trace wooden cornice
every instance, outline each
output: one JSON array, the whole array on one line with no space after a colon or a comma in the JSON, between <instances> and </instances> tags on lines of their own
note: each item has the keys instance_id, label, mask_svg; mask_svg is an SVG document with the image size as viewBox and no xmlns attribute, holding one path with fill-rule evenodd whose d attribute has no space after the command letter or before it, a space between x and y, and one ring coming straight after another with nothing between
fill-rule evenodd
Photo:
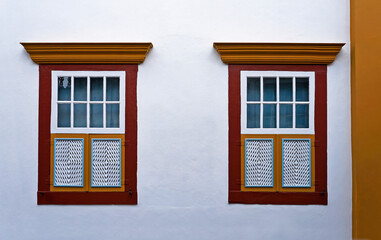
<instances>
[{"instance_id":1,"label":"wooden cornice","mask_svg":"<svg viewBox=\"0 0 381 240\"><path fill-rule=\"evenodd\" d=\"M215 42L214 46L220 55L223 62L227 64L329 64L333 62L336 56L345 44L346 43L227 43Z\"/></svg>"},{"instance_id":2,"label":"wooden cornice","mask_svg":"<svg viewBox=\"0 0 381 240\"><path fill-rule=\"evenodd\" d=\"M143 62L149 50L153 47L152 43L21 43L29 54L33 61L38 64L139 64Z\"/></svg>"}]
</instances>

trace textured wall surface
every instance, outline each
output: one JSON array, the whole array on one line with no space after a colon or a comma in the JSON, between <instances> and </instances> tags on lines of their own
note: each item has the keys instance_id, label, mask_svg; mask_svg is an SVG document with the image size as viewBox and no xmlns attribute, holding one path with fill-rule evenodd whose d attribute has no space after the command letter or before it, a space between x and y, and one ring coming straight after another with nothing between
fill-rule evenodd
<instances>
[{"instance_id":1,"label":"textured wall surface","mask_svg":"<svg viewBox=\"0 0 381 240\"><path fill-rule=\"evenodd\" d=\"M236 1L212 1L198 0L183 2L173 0L163 1L144 0L130 1L58 0L19 1L1 0L0 5L0 183L0 239L237 239L351 239L351 215L352 191L351 166L349 0ZM19 42L81 42L152 42L154 46L144 63L139 66L138 79L138 183L139 205L133 206L36 206L37 181L38 65L32 62ZM342 42L346 43L335 62L328 67L328 206L231 205L227 203L228 177L228 69L212 46L214 41L263 42Z\"/></svg>"}]
</instances>

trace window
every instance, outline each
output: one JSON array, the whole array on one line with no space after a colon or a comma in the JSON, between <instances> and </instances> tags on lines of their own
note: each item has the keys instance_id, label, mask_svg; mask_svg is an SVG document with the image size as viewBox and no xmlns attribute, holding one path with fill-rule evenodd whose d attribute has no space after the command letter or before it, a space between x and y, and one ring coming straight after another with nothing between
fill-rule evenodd
<instances>
[{"instance_id":1,"label":"window","mask_svg":"<svg viewBox=\"0 0 381 240\"><path fill-rule=\"evenodd\" d=\"M314 134L314 88L315 84L314 77L314 72L259 71L241 71L241 132L249 134L269 133L310 134Z\"/></svg>"},{"instance_id":2,"label":"window","mask_svg":"<svg viewBox=\"0 0 381 240\"><path fill-rule=\"evenodd\" d=\"M327 204L327 77L327 65L333 61L344 44L252 43L215 43L214 46L220 55L223 62L229 64L229 203L262 204Z\"/></svg>"},{"instance_id":3,"label":"window","mask_svg":"<svg viewBox=\"0 0 381 240\"><path fill-rule=\"evenodd\" d=\"M52 184L49 191L76 191L97 192L101 191L112 192L121 192L125 190L125 184L121 184L125 174L125 157L125 84L126 74L122 71L51 71L52 96L51 101L51 137L52 147L51 168Z\"/></svg>"},{"instance_id":4,"label":"window","mask_svg":"<svg viewBox=\"0 0 381 240\"><path fill-rule=\"evenodd\" d=\"M136 91L138 64L142 63L151 47L152 43L22 43L33 60L39 64L39 127L38 160L38 183L37 204L137 204L137 185L136 181L137 159L137 102Z\"/></svg>"},{"instance_id":5,"label":"window","mask_svg":"<svg viewBox=\"0 0 381 240\"><path fill-rule=\"evenodd\" d=\"M124 105L125 81L125 72L111 71L106 72L98 71L87 72L81 71L72 72L68 71L52 71L52 104L51 125L52 133L124 133L124 115L125 109Z\"/></svg>"}]
</instances>

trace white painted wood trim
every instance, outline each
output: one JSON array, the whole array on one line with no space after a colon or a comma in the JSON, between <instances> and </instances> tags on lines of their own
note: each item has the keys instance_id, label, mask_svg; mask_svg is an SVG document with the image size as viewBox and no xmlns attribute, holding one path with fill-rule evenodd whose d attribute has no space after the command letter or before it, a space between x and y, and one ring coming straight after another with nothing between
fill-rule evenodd
<instances>
[{"instance_id":1,"label":"white painted wood trim","mask_svg":"<svg viewBox=\"0 0 381 240\"><path fill-rule=\"evenodd\" d=\"M124 71L52 71L51 77L52 83L51 112L51 133L96 133L100 134L105 133L105 134L112 133L118 133L125 134L125 87L126 75ZM57 107L57 101L58 93L57 78L63 76L70 76L72 80L71 99L70 101L59 101L71 104L71 128L58 128L57 125L58 116ZM119 101L107 101L107 103L120 103L119 118L120 128L106 128L105 115L106 117L106 107L105 109L106 101L106 88L105 90L106 82L105 83L106 77L120 77L120 83L119 94L120 96ZM90 82L90 77L103 77L104 95L103 101L95 101L91 103L103 103L104 108L103 115L104 122L103 123L103 128L90 128ZM73 125L74 117L73 115L74 111L73 107L74 103L87 103L87 128L74 128ZM87 77L87 101L74 101L74 77Z\"/></svg>"},{"instance_id":2,"label":"white painted wood trim","mask_svg":"<svg viewBox=\"0 0 381 240\"><path fill-rule=\"evenodd\" d=\"M241 134L314 134L315 132L314 126L315 100L315 72L301 71L241 71L241 82L240 86L241 100ZM279 128L279 103L292 103L290 102L279 102L279 77L291 77L293 80L293 128ZM277 124L276 128L263 128L263 77L276 77L277 94L275 102L265 102L268 103L275 103L277 106L277 118L276 122ZM260 78L260 101L250 101L250 103L256 103L261 104L260 111L260 128L247 128L247 77L256 77ZM309 103L309 128L296 128L296 119L295 104L298 103ZM296 77L309 77L309 102L296 102Z\"/></svg>"}]
</instances>

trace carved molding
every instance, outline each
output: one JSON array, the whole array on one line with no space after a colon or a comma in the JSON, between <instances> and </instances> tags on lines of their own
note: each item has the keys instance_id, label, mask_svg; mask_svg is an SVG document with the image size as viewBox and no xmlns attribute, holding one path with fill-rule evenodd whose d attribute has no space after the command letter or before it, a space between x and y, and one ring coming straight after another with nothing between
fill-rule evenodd
<instances>
[{"instance_id":1,"label":"carved molding","mask_svg":"<svg viewBox=\"0 0 381 240\"><path fill-rule=\"evenodd\" d=\"M38 64L139 64L143 62L149 50L153 47L152 43L21 43L29 54L33 61Z\"/></svg>"},{"instance_id":2,"label":"carved molding","mask_svg":"<svg viewBox=\"0 0 381 240\"><path fill-rule=\"evenodd\" d=\"M220 55L223 62L227 64L329 64L333 62L341 49L346 43L214 43L214 46Z\"/></svg>"}]
</instances>

